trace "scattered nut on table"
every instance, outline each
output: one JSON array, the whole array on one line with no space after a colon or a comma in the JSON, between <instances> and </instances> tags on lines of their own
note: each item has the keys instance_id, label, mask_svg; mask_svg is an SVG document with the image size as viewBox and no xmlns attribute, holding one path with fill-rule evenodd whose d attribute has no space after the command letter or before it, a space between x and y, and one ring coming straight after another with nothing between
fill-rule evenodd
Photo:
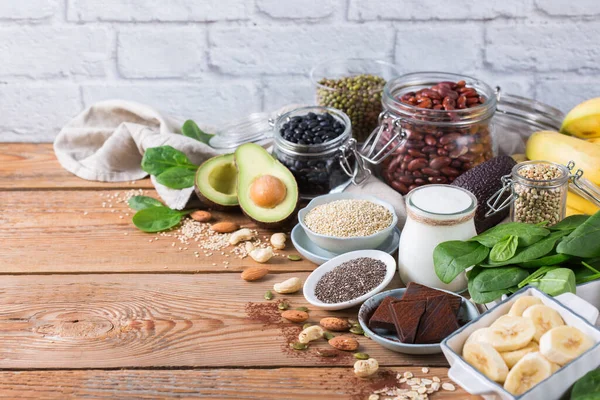
<instances>
[{"instance_id":1,"label":"scattered nut on table","mask_svg":"<svg viewBox=\"0 0 600 400\"><path fill-rule=\"evenodd\" d=\"M379 367L377 360L373 358L369 358L368 360L358 360L354 365L354 372L356 376L361 377L366 377L370 376L374 374L378 371Z\"/></svg>"},{"instance_id":2,"label":"scattered nut on table","mask_svg":"<svg viewBox=\"0 0 600 400\"><path fill-rule=\"evenodd\" d=\"M311 341L319 339L324 336L324 331L321 327L317 325L313 325L303 330L298 336L299 342L305 344Z\"/></svg>"},{"instance_id":3,"label":"scattered nut on table","mask_svg":"<svg viewBox=\"0 0 600 400\"><path fill-rule=\"evenodd\" d=\"M211 220L213 215L209 212L204 210L199 210L191 213L190 216L193 220L200 222L207 222Z\"/></svg>"},{"instance_id":4,"label":"scattered nut on table","mask_svg":"<svg viewBox=\"0 0 600 400\"><path fill-rule=\"evenodd\" d=\"M297 323L306 321L309 317L308 313L304 311L294 310L286 310L280 315L284 318L291 322L293 322Z\"/></svg>"},{"instance_id":5,"label":"scattered nut on table","mask_svg":"<svg viewBox=\"0 0 600 400\"><path fill-rule=\"evenodd\" d=\"M251 242L247 241L244 245L246 253L248 253L248 254L254 250L255 249L255 245Z\"/></svg>"},{"instance_id":6,"label":"scattered nut on table","mask_svg":"<svg viewBox=\"0 0 600 400\"><path fill-rule=\"evenodd\" d=\"M280 250L285 249L287 236L283 233L276 233L271 236L270 241L271 245L276 249Z\"/></svg>"},{"instance_id":7,"label":"scattered nut on table","mask_svg":"<svg viewBox=\"0 0 600 400\"><path fill-rule=\"evenodd\" d=\"M229 243L232 245L235 245L243 241L248 241L254 239L255 235L254 234L250 229L246 228L242 228L232 233L229 239Z\"/></svg>"},{"instance_id":8,"label":"scattered nut on table","mask_svg":"<svg viewBox=\"0 0 600 400\"><path fill-rule=\"evenodd\" d=\"M346 336L338 336L331 338L328 342L331 346L339 350L348 351L354 351L358 349L359 345L358 341L352 337Z\"/></svg>"},{"instance_id":9,"label":"scattered nut on table","mask_svg":"<svg viewBox=\"0 0 600 400\"><path fill-rule=\"evenodd\" d=\"M271 259L274 255L273 250L269 245L269 247L263 248L256 248L249 253L250 257L255 261L261 263L265 263Z\"/></svg>"},{"instance_id":10,"label":"scattered nut on table","mask_svg":"<svg viewBox=\"0 0 600 400\"><path fill-rule=\"evenodd\" d=\"M320 319L320 325L326 329L333 331L345 331L349 330L351 326L347 319L343 318L335 317L328 317Z\"/></svg>"},{"instance_id":11,"label":"scattered nut on table","mask_svg":"<svg viewBox=\"0 0 600 400\"><path fill-rule=\"evenodd\" d=\"M296 292L302 288L302 282L298 277L293 277L283 282L275 284L273 288L277 293L284 294L290 294Z\"/></svg>"}]
</instances>

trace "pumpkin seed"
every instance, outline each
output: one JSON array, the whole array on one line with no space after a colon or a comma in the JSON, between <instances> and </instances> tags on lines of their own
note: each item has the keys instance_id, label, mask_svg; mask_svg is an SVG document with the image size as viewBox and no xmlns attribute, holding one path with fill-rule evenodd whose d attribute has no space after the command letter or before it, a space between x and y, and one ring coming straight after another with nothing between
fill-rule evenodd
<instances>
[{"instance_id":1,"label":"pumpkin seed","mask_svg":"<svg viewBox=\"0 0 600 400\"><path fill-rule=\"evenodd\" d=\"M295 350L304 350L308 348L308 345L303 343L297 342L293 342L295 343L290 343L290 347Z\"/></svg>"},{"instance_id":2,"label":"pumpkin seed","mask_svg":"<svg viewBox=\"0 0 600 400\"><path fill-rule=\"evenodd\" d=\"M281 302L277 305L278 309L282 310L286 310L289 309L289 304L286 302L283 301Z\"/></svg>"},{"instance_id":3,"label":"pumpkin seed","mask_svg":"<svg viewBox=\"0 0 600 400\"><path fill-rule=\"evenodd\" d=\"M334 335L330 332L324 332L324 338L329 341L330 340L334 338L336 336Z\"/></svg>"},{"instance_id":4,"label":"pumpkin seed","mask_svg":"<svg viewBox=\"0 0 600 400\"><path fill-rule=\"evenodd\" d=\"M363 329L358 325L353 325L351 329L349 330L351 333L359 335L363 335L365 333Z\"/></svg>"},{"instance_id":5,"label":"pumpkin seed","mask_svg":"<svg viewBox=\"0 0 600 400\"><path fill-rule=\"evenodd\" d=\"M367 360L371 357L366 353L355 353L353 354L356 359L363 360Z\"/></svg>"},{"instance_id":6,"label":"pumpkin seed","mask_svg":"<svg viewBox=\"0 0 600 400\"><path fill-rule=\"evenodd\" d=\"M303 258L297 255L291 254L286 257L291 261L301 261L302 259Z\"/></svg>"},{"instance_id":7,"label":"pumpkin seed","mask_svg":"<svg viewBox=\"0 0 600 400\"><path fill-rule=\"evenodd\" d=\"M306 312L307 312L310 310L306 307L297 307L295 310Z\"/></svg>"},{"instance_id":8,"label":"pumpkin seed","mask_svg":"<svg viewBox=\"0 0 600 400\"><path fill-rule=\"evenodd\" d=\"M269 290L265 293L264 298L267 300L272 300L274 297L273 293Z\"/></svg>"},{"instance_id":9,"label":"pumpkin seed","mask_svg":"<svg viewBox=\"0 0 600 400\"><path fill-rule=\"evenodd\" d=\"M313 325L310 323L305 323L302 327L303 330Z\"/></svg>"}]
</instances>

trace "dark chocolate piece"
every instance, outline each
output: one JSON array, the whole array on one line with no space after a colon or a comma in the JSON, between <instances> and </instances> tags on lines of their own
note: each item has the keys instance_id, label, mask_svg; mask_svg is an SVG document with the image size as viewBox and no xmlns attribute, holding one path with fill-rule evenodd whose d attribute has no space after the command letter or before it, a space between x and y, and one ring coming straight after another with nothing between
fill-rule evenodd
<instances>
[{"instance_id":1,"label":"dark chocolate piece","mask_svg":"<svg viewBox=\"0 0 600 400\"><path fill-rule=\"evenodd\" d=\"M391 313L389 309L389 304L394 301L398 300L397 298L390 296L384 298L378 307L369 320L368 325L370 329L383 329L393 331L395 330L393 319Z\"/></svg>"},{"instance_id":2,"label":"dark chocolate piece","mask_svg":"<svg viewBox=\"0 0 600 400\"><path fill-rule=\"evenodd\" d=\"M420 321L426 309L427 301L423 300L412 301L404 300L402 301L394 301L389 306L394 322L398 336L401 342L410 344L414 343Z\"/></svg>"},{"instance_id":3,"label":"dark chocolate piece","mask_svg":"<svg viewBox=\"0 0 600 400\"><path fill-rule=\"evenodd\" d=\"M415 343L420 344L439 343L445 338L459 328L459 325L451 305L450 300L447 295L440 296L428 298L425 313L422 317L417 332Z\"/></svg>"},{"instance_id":4,"label":"dark chocolate piece","mask_svg":"<svg viewBox=\"0 0 600 400\"><path fill-rule=\"evenodd\" d=\"M407 286L406 290L401 299L402 300L426 300L433 297L442 296L446 297L450 300L450 305L453 311L453 315L457 316L461 303L461 298L457 296L444 292L413 282L409 282Z\"/></svg>"}]
</instances>

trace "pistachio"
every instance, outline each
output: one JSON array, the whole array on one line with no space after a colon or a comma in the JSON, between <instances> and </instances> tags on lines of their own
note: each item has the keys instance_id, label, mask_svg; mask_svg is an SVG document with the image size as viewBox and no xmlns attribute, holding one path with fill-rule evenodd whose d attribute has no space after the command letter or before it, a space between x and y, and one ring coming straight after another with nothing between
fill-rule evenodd
<instances>
[{"instance_id":1,"label":"pistachio","mask_svg":"<svg viewBox=\"0 0 600 400\"><path fill-rule=\"evenodd\" d=\"M371 357L366 353L362 353L358 352L353 354L356 359L363 360L367 360Z\"/></svg>"},{"instance_id":2,"label":"pistachio","mask_svg":"<svg viewBox=\"0 0 600 400\"><path fill-rule=\"evenodd\" d=\"M286 257L291 261L301 261L302 259L303 258L299 256L294 254L291 254Z\"/></svg>"},{"instance_id":3,"label":"pistachio","mask_svg":"<svg viewBox=\"0 0 600 400\"><path fill-rule=\"evenodd\" d=\"M267 300L272 300L274 297L273 293L269 290L265 293L264 298Z\"/></svg>"}]
</instances>

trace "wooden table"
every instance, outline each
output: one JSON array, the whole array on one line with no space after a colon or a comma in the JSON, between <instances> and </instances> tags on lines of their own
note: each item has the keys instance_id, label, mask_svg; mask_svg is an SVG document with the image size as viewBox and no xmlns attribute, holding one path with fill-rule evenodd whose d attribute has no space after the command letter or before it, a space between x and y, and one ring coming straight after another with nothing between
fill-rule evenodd
<instances>
[{"instance_id":1,"label":"wooden table","mask_svg":"<svg viewBox=\"0 0 600 400\"><path fill-rule=\"evenodd\" d=\"M279 320L275 301L267 302L262 296L273 284L294 276L305 278L316 266L307 261L293 262L281 257L268 265L272 272L260 282L246 282L240 279L240 270L255 263L251 260L225 256L217 252L211 257L195 256L192 249L186 250L172 238L143 233L132 225L130 212L125 204L117 202L127 191L141 189L156 197L149 180L121 183L89 182L76 177L60 168L50 144L0 144L0 271L3 275L0 279L0 398L129 398L196 397L220 399L365 399L398 372L412 371L416 376L438 376L447 382L447 363L442 355L414 356L392 353L366 338L360 338L361 349L379 361L383 371L377 378L364 380L355 377L351 367L354 361L351 356L325 360L311 352L291 351L287 341L297 334L299 327ZM356 309L345 312L325 312L309 307L312 322L331 315L356 316ZM473 399L458 387L456 392L439 391L432 399ZM293 306L308 306L301 294L285 296ZM255 307L267 307L267 317L257 317ZM240 215L234 215L245 226L253 226ZM421 372L424 366L431 368L428 374ZM292 245L285 253L294 253Z\"/></svg>"}]
</instances>

